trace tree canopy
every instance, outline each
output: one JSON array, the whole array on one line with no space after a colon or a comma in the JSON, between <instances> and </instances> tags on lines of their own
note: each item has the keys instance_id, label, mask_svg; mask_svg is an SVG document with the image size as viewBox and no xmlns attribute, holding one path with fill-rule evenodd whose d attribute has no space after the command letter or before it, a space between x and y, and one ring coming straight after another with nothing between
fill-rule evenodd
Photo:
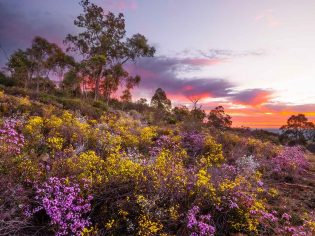
<instances>
[{"instance_id":1,"label":"tree canopy","mask_svg":"<svg viewBox=\"0 0 315 236\"><path fill-rule=\"evenodd\" d=\"M214 127L218 129L223 129L230 128L232 124L231 116L225 113L223 106L219 106L210 111L210 112L207 118L208 118L208 125L212 127Z\"/></svg>"},{"instance_id":2,"label":"tree canopy","mask_svg":"<svg viewBox=\"0 0 315 236\"><path fill-rule=\"evenodd\" d=\"M168 99L166 94L164 90L160 88L158 88L155 92L151 100L151 106L156 108L161 111L170 111L171 107L171 100Z\"/></svg>"},{"instance_id":3,"label":"tree canopy","mask_svg":"<svg viewBox=\"0 0 315 236\"><path fill-rule=\"evenodd\" d=\"M23 83L25 88L28 88L29 84L33 84L33 80L35 80L36 86L36 91L38 94L39 90L40 84L43 78L47 78L50 72L53 71L57 72L58 75L62 77L64 70L68 67L74 66L74 59L70 56L65 54L60 47L56 44L52 43L45 39L38 36L33 39L31 47L24 50L19 49L11 55L7 63L7 66L10 72L12 77L18 80Z\"/></svg>"},{"instance_id":4,"label":"tree canopy","mask_svg":"<svg viewBox=\"0 0 315 236\"><path fill-rule=\"evenodd\" d=\"M285 140L292 144L305 144L307 140L315 140L315 127L314 123L308 121L307 117L303 114L299 114L297 115L293 115L287 120L287 124L283 126L280 128L282 132L281 136L282 140Z\"/></svg>"}]
</instances>

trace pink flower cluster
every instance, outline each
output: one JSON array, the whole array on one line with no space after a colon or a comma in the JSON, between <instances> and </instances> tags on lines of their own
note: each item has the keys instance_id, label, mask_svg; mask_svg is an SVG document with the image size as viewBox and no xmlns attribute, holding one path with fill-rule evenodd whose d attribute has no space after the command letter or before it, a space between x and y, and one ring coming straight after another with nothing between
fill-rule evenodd
<instances>
[{"instance_id":1,"label":"pink flower cluster","mask_svg":"<svg viewBox=\"0 0 315 236\"><path fill-rule=\"evenodd\" d=\"M13 119L9 119L5 120L1 128L0 129L0 153L3 153L10 156L19 155L24 145L24 136L21 134L17 132L16 128L18 121L19 120Z\"/></svg>"},{"instance_id":2,"label":"pink flower cluster","mask_svg":"<svg viewBox=\"0 0 315 236\"><path fill-rule=\"evenodd\" d=\"M183 146L187 151L190 156L194 157L200 154L201 154L202 150L204 146L204 135L200 134L201 133L196 131L192 131L190 132L186 132L181 134L182 138L182 144Z\"/></svg>"},{"instance_id":3,"label":"pink flower cluster","mask_svg":"<svg viewBox=\"0 0 315 236\"><path fill-rule=\"evenodd\" d=\"M280 172L298 172L307 167L307 161L305 157L305 155L301 147L297 146L292 146L294 147L286 147L278 156L273 159L274 171L279 173Z\"/></svg>"},{"instance_id":4,"label":"pink flower cluster","mask_svg":"<svg viewBox=\"0 0 315 236\"><path fill-rule=\"evenodd\" d=\"M81 191L80 187L76 184L69 184L66 179L62 178L52 177L40 187L36 187L36 195L35 199L39 202L39 207L33 210L33 214L34 213L40 210L44 209L47 214L51 220L51 224L57 227L56 235L60 236L63 235L81 235L82 230L90 225L90 220L86 215L91 209L90 201L92 200L92 196L88 196L86 199L81 196Z\"/></svg>"},{"instance_id":5,"label":"pink flower cluster","mask_svg":"<svg viewBox=\"0 0 315 236\"><path fill-rule=\"evenodd\" d=\"M155 145L154 146L150 148L149 152L151 157L153 157L153 158L159 155L159 154L163 149L172 150L176 150L177 146L176 144L169 136L165 135L162 135L155 141Z\"/></svg>"},{"instance_id":6,"label":"pink flower cluster","mask_svg":"<svg viewBox=\"0 0 315 236\"><path fill-rule=\"evenodd\" d=\"M216 231L215 227L211 225L211 220L212 218L210 214L204 215L200 215L200 209L198 206L194 206L193 208L188 211L188 220L187 227L191 232L190 236L210 236L214 235Z\"/></svg>"}]
</instances>

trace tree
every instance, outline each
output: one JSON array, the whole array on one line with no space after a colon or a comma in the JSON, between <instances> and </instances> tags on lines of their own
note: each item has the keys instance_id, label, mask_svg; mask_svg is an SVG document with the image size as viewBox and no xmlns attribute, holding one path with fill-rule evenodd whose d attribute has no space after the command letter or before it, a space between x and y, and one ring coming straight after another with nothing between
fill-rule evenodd
<instances>
[{"instance_id":1,"label":"tree","mask_svg":"<svg viewBox=\"0 0 315 236\"><path fill-rule=\"evenodd\" d=\"M122 101L126 103L130 103L132 100L132 96L130 92L131 91L127 89L123 91L121 96L120 97Z\"/></svg>"},{"instance_id":2,"label":"tree","mask_svg":"<svg viewBox=\"0 0 315 236\"><path fill-rule=\"evenodd\" d=\"M202 105L197 105L198 103L201 98L197 97L189 97L189 100L193 103L193 107L191 111L190 112L191 116L193 120L194 121L198 123L203 122L206 115L205 111L201 109L202 107Z\"/></svg>"},{"instance_id":3,"label":"tree","mask_svg":"<svg viewBox=\"0 0 315 236\"><path fill-rule=\"evenodd\" d=\"M65 54L59 46L53 43L51 43L45 39L38 36L33 39L31 47L26 49L25 51L21 50L15 51L10 57L7 66L10 72L12 77L24 83L24 87L27 88L32 81L35 80L36 86L36 92L40 92L39 91L40 84L43 84L43 80L47 79L50 71L54 70L59 72L59 75L63 72L68 65L73 65L75 60L71 57Z\"/></svg>"},{"instance_id":4,"label":"tree","mask_svg":"<svg viewBox=\"0 0 315 236\"><path fill-rule=\"evenodd\" d=\"M141 98L135 102L137 103L135 104L143 105L144 106L148 106L148 102L146 98Z\"/></svg>"},{"instance_id":5,"label":"tree","mask_svg":"<svg viewBox=\"0 0 315 236\"><path fill-rule=\"evenodd\" d=\"M194 121L198 123L202 122L200 123L203 123L204 120L206 116L206 115L205 111L201 109L201 107L197 108L192 109L190 113L191 113L191 116Z\"/></svg>"},{"instance_id":6,"label":"tree","mask_svg":"<svg viewBox=\"0 0 315 236\"><path fill-rule=\"evenodd\" d=\"M151 100L151 106L155 108L160 111L170 111L171 107L171 100L168 99L164 90L160 88L158 88L153 96Z\"/></svg>"},{"instance_id":7,"label":"tree","mask_svg":"<svg viewBox=\"0 0 315 236\"><path fill-rule=\"evenodd\" d=\"M34 71L34 63L31 59L29 54L24 51L19 49L10 56L8 61L7 64L6 64L11 74L11 77L23 83L24 83L24 87L27 88L32 77L33 77Z\"/></svg>"},{"instance_id":8,"label":"tree","mask_svg":"<svg viewBox=\"0 0 315 236\"><path fill-rule=\"evenodd\" d=\"M61 84L64 78L64 76L65 72L71 70L69 69L73 69L76 65L74 58L64 53L61 48L54 44L52 44L52 48L51 50L52 52L50 57L48 58L47 63L47 67L52 69L55 74L59 77L59 80L60 84Z\"/></svg>"},{"instance_id":9,"label":"tree","mask_svg":"<svg viewBox=\"0 0 315 236\"><path fill-rule=\"evenodd\" d=\"M65 42L69 44L68 50L79 52L83 59L82 63L88 66L85 70L85 74L93 79L95 84L94 95L94 99L97 100L99 96L102 86L102 91L106 101L110 99L111 93L117 91L118 87L124 82L129 90L139 83L140 77L136 77L130 76L123 66L127 61L134 61L141 57L152 57L155 52L155 48L148 45L147 39L142 34L135 34L130 38L126 38L125 21L124 16L121 12L117 16L113 13L109 11L106 15L103 8L89 2L89 0L82 0L81 4L84 13L78 16L74 23L78 27L84 30L77 35L73 35L69 34L66 38Z\"/></svg>"},{"instance_id":10,"label":"tree","mask_svg":"<svg viewBox=\"0 0 315 236\"><path fill-rule=\"evenodd\" d=\"M61 77L62 77L67 68L68 70L75 65L74 59L70 56L65 54L59 46L41 37L37 36L32 41L32 45L24 51L22 50L18 50L11 55L8 61L7 66L10 72L12 77L24 83L24 87L27 88L33 80L35 80L36 86L36 92L39 92L40 85L51 84L47 81L49 73L53 71Z\"/></svg>"},{"instance_id":11,"label":"tree","mask_svg":"<svg viewBox=\"0 0 315 236\"><path fill-rule=\"evenodd\" d=\"M175 107L172 111L174 115L175 120L178 121L183 121L188 119L190 114L190 113L189 109L185 106L178 106L180 107Z\"/></svg>"},{"instance_id":12,"label":"tree","mask_svg":"<svg viewBox=\"0 0 315 236\"><path fill-rule=\"evenodd\" d=\"M281 138L282 140L286 140L291 144L305 144L307 140L314 140L315 138L315 127L314 123L308 121L304 114L299 114L297 115L293 115L287 120L287 124L282 126L280 129L282 131Z\"/></svg>"},{"instance_id":13,"label":"tree","mask_svg":"<svg viewBox=\"0 0 315 236\"><path fill-rule=\"evenodd\" d=\"M232 123L231 116L225 113L223 106L219 106L210 111L210 112L207 118L208 118L208 120L207 124L211 127L213 127L220 130L223 130L231 127Z\"/></svg>"},{"instance_id":14,"label":"tree","mask_svg":"<svg viewBox=\"0 0 315 236\"><path fill-rule=\"evenodd\" d=\"M71 69L66 73L64 74L63 79L60 86L64 91L69 92L73 95L76 95L80 93L80 84L81 80L79 76L77 74L75 69Z\"/></svg>"},{"instance_id":15,"label":"tree","mask_svg":"<svg viewBox=\"0 0 315 236\"><path fill-rule=\"evenodd\" d=\"M49 42L45 39L41 37L38 36L33 39L31 48L26 49L26 53L28 57L31 62L35 77L34 78L36 81L36 91L38 94L41 78L47 78L49 73L52 68L52 64L50 63L49 62L50 58L53 54L53 47L59 47L55 44L53 44Z\"/></svg>"}]
</instances>

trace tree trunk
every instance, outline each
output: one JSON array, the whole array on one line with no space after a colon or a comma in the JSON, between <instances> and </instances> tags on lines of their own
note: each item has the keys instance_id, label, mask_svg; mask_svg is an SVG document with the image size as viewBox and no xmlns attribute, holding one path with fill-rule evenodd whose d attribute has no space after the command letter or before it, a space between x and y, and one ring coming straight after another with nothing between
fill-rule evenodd
<instances>
[{"instance_id":1,"label":"tree trunk","mask_svg":"<svg viewBox=\"0 0 315 236\"><path fill-rule=\"evenodd\" d=\"M94 100L97 101L99 96L99 91L100 77L97 77L95 84L95 93Z\"/></svg>"},{"instance_id":2,"label":"tree trunk","mask_svg":"<svg viewBox=\"0 0 315 236\"><path fill-rule=\"evenodd\" d=\"M100 65L99 72L96 77L95 86L95 94L94 99L95 101L98 100L99 96L99 92L100 82L102 77L103 71L103 67L101 66Z\"/></svg>"},{"instance_id":3,"label":"tree trunk","mask_svg":"<svg viewBox=\"0 0 315 236\"><path fill-rule=\"evenodd\" d=\"M39 93L39 77L37 77L36 80L36 93Z\"/></svg>"}]
</instances>

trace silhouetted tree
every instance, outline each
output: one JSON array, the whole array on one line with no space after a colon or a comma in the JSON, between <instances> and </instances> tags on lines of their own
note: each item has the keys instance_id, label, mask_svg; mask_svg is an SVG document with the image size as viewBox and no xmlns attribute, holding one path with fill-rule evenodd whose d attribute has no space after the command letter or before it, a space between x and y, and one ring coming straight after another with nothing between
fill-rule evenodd
<instances>
[{"instance_id":1,"label":"silhouetted tree","mask_svg":"<svg viewBox=\"0 0 315 236\"><path fill-rule=\"evenodd\" d=\"M159 110L160 111L170 111L171 107L171 100L167 98L166 94L164 90L160 88L158 88L153 96L151 100L151 106Z\"/></svg>"},{"instance_id":2,"label":"silhouetted tree","mask_svg":"<svg viewBox=\"0 0 315 236\"><path fill-rule=\"evenodd\" d=\"M123 102L130 103L132 100L132 96L130 90L127 89L123 91L121 96L120 97L122 101Z\"/></svg>"},{"instance_id":3,"label":"silhouetted tree","mask_svg":"<svg viewBox=\"0 0 315 236\"><path fill-rule=\"evenodd\" d=\"M223 130L231 127L232 123L231 116L225 113L223 106L219 106L210 111L210 112L207 117L208 119L208 120L207 124L211 127L221 130Z\"/></svg>"},{"instance_id":4,"label":"silhouetted tree","mask_svg":"<svg viewBox=\"0 0 315 236\"><path fill-rule=\"evenodd\" d=\"M304 114L299 114L297 115L293 115L287 120L287 124L281 127L280 130L282 131L280 139L283 141L286 141L293 145L298 144L305 144L307 140L315 140L315 127L314 123L308 121Z\"/></svg>"}]
</instances>

